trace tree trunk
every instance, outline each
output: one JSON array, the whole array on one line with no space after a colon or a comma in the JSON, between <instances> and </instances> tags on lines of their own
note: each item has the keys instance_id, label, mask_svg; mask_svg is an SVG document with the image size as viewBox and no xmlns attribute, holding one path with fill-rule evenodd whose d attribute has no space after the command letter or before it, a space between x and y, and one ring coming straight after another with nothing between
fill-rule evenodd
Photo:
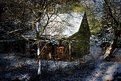
<instances>
[{"instance_id":1,"label":"tree trunk","mask_svg":"<svg viewBox=\"0 0 121 81\"><path fill-rule=\"evenodd\" d=\"M40 75L41 73L41 66L40 53L40 47L39 42L37 46L37 50L38 62L38 70L37 74Z\"/></svg>"},{"instance_id":2,"label":"tree trunk","mask_svg":"<svg viewBox=\"0 0 121 81\"><path fill-rule=\"evenodd\" d=\"M113 41L110 46L111 47L107 48L106 52L109 51L108 53L110 53L107 55L112 56L113 51L114 51L117 46L118 37L119 39L121 32L120 34L121 29L118 29L119 26L120 28L120 23L115 17L113 14L111 7L109 5L108 0L104 0L105 3L107 7L109 17L110 16L111 17L115 24L115 27L113 27L114 31L114 36ZM111 48L110 49L110 50L107 49Z\"/></svg>"}]
</instances>

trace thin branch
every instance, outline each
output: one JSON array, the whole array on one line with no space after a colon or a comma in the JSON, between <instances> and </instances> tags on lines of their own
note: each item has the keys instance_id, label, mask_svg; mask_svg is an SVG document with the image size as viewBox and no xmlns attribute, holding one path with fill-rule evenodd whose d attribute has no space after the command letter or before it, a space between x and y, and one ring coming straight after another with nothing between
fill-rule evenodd
<instances>
[{"instance_id":1,"label":"thin branch","mask_svg":"<svg viewBox=\"0 0 121 81\"><path fill-rule=\"evenodd\" d=\"M22 29L17 29L12 31L11 31L6 34L9 34L16 33L16 32L24 30Z\"/></svg>"}]
</instances>

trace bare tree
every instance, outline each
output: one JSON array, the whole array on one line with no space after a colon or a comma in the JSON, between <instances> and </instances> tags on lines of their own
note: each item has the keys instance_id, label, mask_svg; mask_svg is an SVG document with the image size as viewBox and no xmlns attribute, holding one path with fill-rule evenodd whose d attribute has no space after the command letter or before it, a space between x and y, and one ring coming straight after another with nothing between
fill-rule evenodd
<instances>
[{"instance_id":1,"label":"bare tree","mask_svg":"<svg viewBox=\"0 0 121 81\"><path fill-rule=\"evenodd\" d=\"M39 63L38 74L41 74L41 62L43 61L39 59L41 58L42 60L41 55L42 49L40 51L40 46L41 42L40 44L41 38L40 40L41 35L42 35L49 24L50 23L54 21L58 15L59 12L60 14L59 10L60 12L61 7L66 6L67 3L69 3L67 4L71 3L71 1L69 2L65 3L67 2L62 2L57 0L58 1L54 0L41 0L41 2L29 2L31 3L29 9L31 10L33 18L32 21L32 26L33 28L36 32L36 36L37 50L37 54L39 62L37 63ZM64 21L60 22L61 23ZM54 28L57 29L59 28ZM63 28L62 29L63 31Z\"/></svg>"},{"instance_id":2,"label":"bare tree","mask_svg":"<svg viewBox=\"0 0 121 81\"><path fill-rule=\"evenodd\" d=\"M121 5L120 7L121 1L117 2L113 1L104 0L104 5L105 9L104 7L106 14L107 15L105 15L107 19L108 20L104 20L108 22L103 25L107 25L108 29L110 27L112 27L114 34L113 32L113 37L112 42L109 48L108 49L107 47L107 51L109 51L108 55L111 56L112 56L113 51L114 51L117 46L118 37L119 39L121 32L120 34L121 29L120 27L121 21L120 20L120 16L121 10L120 12ZM109 49L110 47L110 50L108 50Z\"/></svg>"}]
</instances>

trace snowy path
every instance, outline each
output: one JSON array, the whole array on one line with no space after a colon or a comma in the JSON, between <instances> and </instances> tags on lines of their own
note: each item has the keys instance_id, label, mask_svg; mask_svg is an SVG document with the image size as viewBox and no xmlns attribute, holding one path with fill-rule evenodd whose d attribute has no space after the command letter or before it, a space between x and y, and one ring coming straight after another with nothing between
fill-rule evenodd
<instances>
[{"instance_id":1,"label":"snowy path","mask_svg":"<svg viewBox=\"0 0 121 81\"><path fill-rule=\"evenodd\" d=\"M93 68L91 72L91 70L84 71L80 70L82 71L78 70L77 72L70 76L64 79L67 81L121 81L121 80L115 80L118 78L114 76L118 74L121 74L121 64L116 63L112 62L104 62L102 63L97 64L95 69L93 71Z\"/></svg>"},{"instance_id":2,"label":"snowy path","mask_svg":"<svg viewBox=\"0 0 121 81\"><path fill-rule=\"evenodd\" d=\"M119 67L121 69L121 65L121 64L120 64L113 62L106 62L108 63L105 62L98 64L96 68L91 74L90 77L89 75L85 81L109 81L107 80L111 81L114 80L114 76L118 73L121 73L121 70L119 70Z\"/></svg>"},{"instance_id":3,"label":"snowy path","mask_svg":"<svg viewBox=\"0 0 121 81\"><path fill-rule=\"evenodd\" d=\"M118 50L114 53L115 57L116 58L112 58L112 60L110 62L104 61L99 57L96 61L98 61L95 63L97 63L94 68L96 68L91 70L93 71L89 70L87 71L79 70L75 73L67 78L66 79L66 80L73 81L121 81L121 49L120 49ZM99 48L96 49L91 49L93 50L92 54L94 51L95 50L98 52L100 52L96 50Z\"/></svg>"},{"instance_id":4,"label":"snowy path","mask_svg":"<svg viewBox=\"0 0 121 81\"><path fill-rule=\"evenodd\" d=\"M121 50L121 49L120 49L118 50L113 54L115 57L111 59L113 60L109 61L111 62L101 61L101 63L98 63L95 68L95 69L91 74L91 75L87 77L85 81L108 81L106 80L113 81L111 80L115 81L119 81L119 78L121 81L121 75L120 75L118 79L118 75L121 74Z\"/></svg>"}]
</instances>

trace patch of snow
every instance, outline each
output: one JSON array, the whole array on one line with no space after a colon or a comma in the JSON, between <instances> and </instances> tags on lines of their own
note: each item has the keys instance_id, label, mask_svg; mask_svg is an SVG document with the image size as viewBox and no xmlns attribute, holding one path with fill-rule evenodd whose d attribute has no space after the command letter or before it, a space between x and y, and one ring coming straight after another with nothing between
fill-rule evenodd
<instances>
[{"instance_id":1,"label":"patch of snow","mask_svg":"<svg viewBox=\"0 0 121 81\"><path fill-rule=\"evenodd\" d=\"M2 64L2 65L4 64L4 66L0 66L0 67L1 68L5 68L5 71L8 71L4 74L1 74L1 73L5 72L1 70L0 76L1 77L9 78L11 81L11 79L15 79L17 78L22 81L28 81L32 75L37 74L38 67L40 67L41 65L41 63L42 63L42 67L45 69L47 70L45 71L54 71L60 69L67 71L72 68L76 65L78 65L80 63L79 60L73 61L74 62L62 61L57 61L47 60L49 61L45 60L41 60L42 62L40 63L39 62L39 66L36 59L27 58L16 56L0 55L1 56L0 59L1 63L0 61L0 65ZM3 60L4 62L3 64L2 62ZM40 70L39 68L39 72L41 72Z\"/></svg>"},{"instance_id":2,"label":"patch of snow","mask_svg":"<svg viewBox=\"0 0 121 81\"><path fill-rule=\"evenodd\" d=\"M116 73L116 69L118 66L118 64L113 64L115 65L110 66L107 70L104 77L103 78L104 81L107 80L111 81L111 80L115 79L113 77Z\"/></svg>"},{"instance_id":3,"label":"patch of snow","mask_svg":"<svg viewBox=\"0 0 121 81\"><path fill-rule=\"evenodd\" d=\"M22 75L18 76L19 80L22 81L26 81L30 80L30 75L26 74L20 74Z\"/></svg>"},{"instance_id":4,"label":"patch of snow","mask_svg":"<svg viewBox=\"0 0 121 81\"><path fill-rule=\"evenodd\" d=\"M85 81L110 81L114 80L114 76L118 73L121 73L121 69L120 71L121 67L121 64L114 62L101 62L103 63L98 63L95 67L95 69L91 74L90 76L87 76Z\"/></svg>"}]
</instances>

